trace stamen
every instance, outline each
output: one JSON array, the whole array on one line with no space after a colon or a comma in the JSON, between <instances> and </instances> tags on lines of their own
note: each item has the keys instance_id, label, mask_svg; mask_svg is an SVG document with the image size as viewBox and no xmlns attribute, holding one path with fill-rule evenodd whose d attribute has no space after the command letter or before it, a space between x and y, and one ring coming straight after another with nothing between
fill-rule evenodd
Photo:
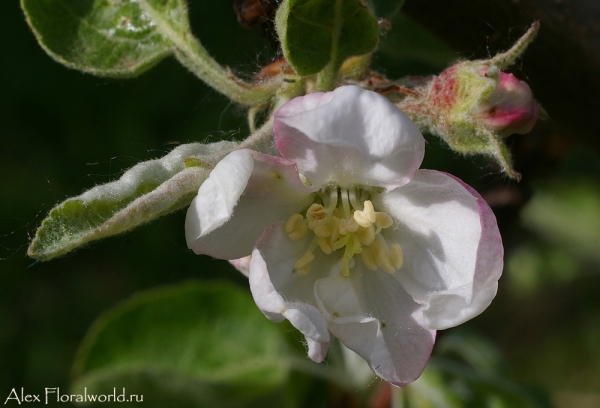
<instances>
[{"instance_id":1,"label":"stamen","mask_svg":"<svg viewBox=\"0 0 600 408\"><path fill-rule=\"evenodd\" d=\"M285 225L285 231L288 235L291 240L297 241L304 237L308 231L308 229L301 214L293 214L287 221Z\"/></svg>"},{"instance_id":2,"label":"stamen","mask_svg":"<svg viewBox=\"0 0 600 408\"><path fill-rule=\"evenodd\" d=\"M373 225L371 225L367 228L360 228L358 232L357 231L357 235L362 245L367 246L371 245L375 239L375 229Z\"/></svg>"},{"instance_id":3,"label":"stamen","mask_svg":"<svg viewBox=\"0 0 600 408\"><path fill-rule=\"evenodd\" d=\"M331 228L330 242L333 244L336 240L337 241L340 235L339 227L341 219L334 215L331 218L330 226Z\"/></svg>"},{"instance_id":4,"label":"stamen","mask_svg":"<svg viewBox=\"0 0 600 408\"><path fill-rule=\"evenodd\" d=\"M306 214L306 218L308 221L308 229L314 230L318 225L322 225L326 224L327 220L327 214L325 210L321 204L313 203L308 209Z\"/></svg>"},{"instance_id":5,"label":"stamen","mask_svg":"<svg viewBox=\"0 0 600 408\"><path fill-rule=\"evenodd\" d=\"M305 276L309 274L311 266L311 264L310 263L305 266L301 268L297 268L295 269L296 273L300 276Z\"/></svg>"},{"instance_id":6,"label":"stamen","mask_svg":"<svg viewBox=\"0 0 600 408\"><path fill-rule=\"evenodd\" d=\"M356 188L349 190L349 196L350 202L352 206L355 210L359 210L362 209L356 195Z\"/></svg>"},{"instance_id":7,"label":"stamen","mask_svg":"<svg viewBox=\"0 0 600 408\"><path fill-rule=\"evenodd\" d=\"M383 236L377 234L376 240L369 248L373 251L374 257L377 263L386 273L392 274L402 266L403 260L402 250L399 244L394 244L389 248Z\"/></svg>"},{"instance_id":8,"label":"stamen","mask_svg":"<svg viewBox=\"0 0 600 408\"><path fill-rule=\"evenodd\" d=\"M330 191L329 201L327 204L326 212L330 215L333 214L333 213L336 208L338 200L338 192L337 188L332 188Z\"/></svg>"},{"instance_id":9,"label":"stamen","mask_svg":"<svg viewBox=\"0 0 600 408\"><path fill-rule=\"evenodd\" d=\"M342 204L344 212L344 218L347 218L351 216L350 207L348 200L348 190L346 189L340 189L341 197Z\"/></svg>"},{"instance_id":10,"label":"stamen","mask_svg":"<svg viewBox=\"0 0 600 408\"><path fill-rule=\"evenodd\" d=\"M313 230L316 236L319 237L327 237L331 235L331 230L329 226L327 225L317 225Z\"/></svg>"},{"instance_id":11,"label":"stamen","mask_svg":"<svg viewBox=\"0 0 600 408\"><path fill-rule=\"evenodd\" d=\"M376 212L375 215L375 219L374 223L379 227L383 229L388 228L393 224L393 221L391 217L387 213L381 212Z\"/></svg>"},{"instance_id":12,"label":"stamen","mask_svg":"<svg viewBox=\"0 0 600 408\"><path fill-rule=\"evenodd\" d=\"M312 262L315 258L314 251L319 247L323 254L329 255L344 247L344 251L341 261L341 272L342 276L348 276L356 261L355 256L359 253L366 268L372 271L376 271L381 267L386 273L393 274L403 266L403 254L401 246L396 243L388 245L385 239L380 233L383 229L391 227L393 223L391 216L384 212L376 212L368 191L357 188L330 188L321 191L319 196L306 212L306 218L301 214L294 214L286 221L285 230L291 240L297 241L305 237L309 229L315 233L303 256L294 262L294 271L300 276L307 275L310 271Z\"/></svg>"},{"instance_id":13,"label":"stamen","mask_svg":"<svg viewBox=\"0 0 600 408\"><path fill-rule=\"evenodd\" d=\"M402 268L403 264L403 253L400 245L396 243L390 246L390 255L391 261L395 269L398 270Z\"/></svg>"},{"instance_id":14,"label":"stamen","mask_svg":"<svg viewBox=\"0 0 600 408\"><path fill-rule=\"evenodd\" d=\"M380 248L377 255L377 260L378 264L382 267L383 270L389 274L393 274L396 270L393 265L388 252Z\"/></svg>"},{"instance_id":15,"label":"stamen","mask_svg":"<svg viewBox=\"0 0 600 408\"><path fill-rule=\"evenodd\" d=\"M320 248L323 252L324 253L328 255L332 253L333 252L332 245L331 241L328 239L324 237L320 237L318 238L317 239L317 243Z\"/></svg>"},{"instance_id":16,"label":"stamen","mask_svg":"<svg viewBox=\"0 0 600 408\"><path fill-rule=\"evenodd\" d=\"M315 257L311 249L309 248L305 255L299 259L294 263L294 269L299 276L306 276L309 272L311 267L311 263Z\"/></svg>"},{"instance_id":17,"label":"stamen","mask_svg":"<svg viewBox=\"0 0 600 408\"><path fill-rule=\"evenodd\" d=\"M294 263L294 267L295 269L299 269L304 267L309 264L313 261L315 257L312 252L306 252L304 256L299 259Z\"/></svg>"},{"instance_id":18,"label":"stamen","mask_svg":"<svg viewBox=\"0 0 600 408\"><path fill-rule=\"evenodd\" d=\"M339 223L339 231L340 235L345 235L349 233L355 232L359 229L359 224L353 219L355 218L352 218L348 219L341 219Z\"/></svg>"},{"instance_id":19,"label":"stamen","mask_svg":"<svg viewBox=\"0 0 600 408\"><path fill-rule=\"evenodd\" d=\"M368 269L372 271L375 271L379 268L372 251L369 248L365 247L362 250L361 254L361 258L363 262Z\"/></svg>"},{"instance_id":20,"label":"stamen","mask_svg":"<svg viewBox=\"0 0 600 408\"><path fill-rule=\"evenodd\" d=\"M356 210L353 215L354 220L360 225L366 228L373 224L376 220L376 214L372 203L369 199L364 202L364 210Z\"/></svg>"},{"instance_id":21,"label":"stamen","mask_svg":"<svg viewBox=\"0 0 600 408\"><path fill-rule=\"evenodd\" d=\"M303 220L303 216L302 215L297 213L297 214L292 215L287 221L285 225L285 232L289 234L289 233L293 232L296 228L297 223L302 221Z\"/></svg>"}]
</instances>

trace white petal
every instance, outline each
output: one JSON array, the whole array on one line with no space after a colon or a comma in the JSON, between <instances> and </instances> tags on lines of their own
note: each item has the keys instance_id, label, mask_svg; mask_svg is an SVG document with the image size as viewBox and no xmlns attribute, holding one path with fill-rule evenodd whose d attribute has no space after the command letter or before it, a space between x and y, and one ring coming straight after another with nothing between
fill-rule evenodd
<instances>
[{"instance_id":1,"label":"white petal","mask_svg":"<svg viewBox=\"0 0 600 408\"><path fill-rule=\"evenodd\" d=\"M308 357L312 360L318 363L322 362L326 356L328 349L329 345L329 341L321 343L316 342L306 336L306 340L308 349Z\"/></svg>"},{"instance_id":2,"label":"white petal","mask_svg":"<svg viewBox=\"0 0 600 408\"><path fill-rule=\"evenodd\" d=\"M251 256L249 255L247 256L242 258L229 260L229 263L245 276L248 277L249 275L249 271Z\"/></svg>"},{"instance_id":3,"label":"white petal","mask_svg":"<svg viewBox=\"0 0 600 408\"><path fill-rule=\"evenodd\" d=\"M321 314L314 305L313 289L315 278L314 274L300 277L293 269L293 264L303 253L310 240L309 236L299 241L293 241L286 236L283 222L277 222L265 230L257 242L257 246L252 255L249 278L250 286L256 304L267 317L275 321L281 321L284 317L306 337L309 348L309 357L315 361L320 362L325 356L330 338L326 323Z\"/></svg>"},{"instance_id":4,"label":"white petal","mask_svg":"<svg viewBox=\"0 0 600 408\"><path fill-rule=\"evenodd\" d=\"M404 265L394 275L417 302L424 305L424 316L429 327L433 329L443 329L455 326L479 314L488 306L495 295L498 281L503 267L503 249L500 235L493 212L479 194L459 180L447 174L435 171L419 170L409 184L375 198L374 205L387 211L394 220L394 227L382 232L389 243L400 243L404 256Z\"/></svg>"},{"instance_id":5,"label":"white petal","mask_svg":"<svg viewBox=\"0 0 600 408\"><path fill-rule=\"evenodd\" d=\"M330 277L318 280L315 284L315 298L319 308L327 320L341 324L352 322L357 322L364 323L372 321L372 317L368 316L363 307L356 292L353 281L347 277L345 277L341 276Z\"/></svg>"},{"instance_id":6,"label":"white petal","mask_svg":"<svg viewBox=\"0 0 600 408\"><path fill-rule=\"evenodd\" d=\"M284 157L297 163L299 171L315 185L319 186L330 182L346 187L358 184L394 188L407 183L420 165L424 152L424 139L415 124L393 104L379 94L354 86L343 86L330 93L312 93L292 100L281 107L275 114L274 135L278 149Z\"/></svg>"},{"instance_id":7,"label":"white petal","mask_svg":"<svg viewBox=\"0 0 600 408\"><path fill-rule=\"evenodd\" d=\"M315 289L317 301L321 310L328 317L328 326L333 335L337 337L349 348L366 360L373 371L381 378L397 386L403 386L417 379L423 371L431 353L435 338L435 332L427 328L422 315L422 307L414 302L393 277L382 271L369 271L359 266L361 261L357 261L357 265L350 273L350 277L336 277L323 279L317 282Z\"/></svg>"},{"instance_id":8,"label":"white petal","mask_svg":"<svg viewBox=\"0 0 600 408\"><path fill-rule=\"evenodd\" d=\"M217 258L226 259L241 258L250 254L257 238L264 229L276 220L286 220L290 216L308 206L312 201L311 189L305 186L300 180L294 164L284 159L258 153L245 149L232 152L216 165L209 177L201 186L197 196L189 207L186 219L186 238L188 246L199 254L207 254Z\"/></svg>"}]
</instances>

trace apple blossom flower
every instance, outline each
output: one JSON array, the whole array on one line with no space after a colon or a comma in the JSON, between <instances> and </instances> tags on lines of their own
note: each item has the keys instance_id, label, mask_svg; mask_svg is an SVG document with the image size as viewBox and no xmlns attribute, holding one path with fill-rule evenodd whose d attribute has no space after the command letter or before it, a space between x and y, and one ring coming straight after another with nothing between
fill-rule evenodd
<instances>
[{"instance_id":1,"label":"apple blossom flower","mask_svg":"<svg viewBox=\"0 0 600 408\"><path fill-rule=\"evenodd\" d=\"M276 322L288 319L305 337L309 357L316 362L322 361L333 336L366 360L376 375L397 386L403 386L418 378L429 359L437 330L456 326L481 313L494 298L503 265L503 249L494 214L480 195L457 178L442 172L419 169L424 153L424 140L418 129L403 112L381 95L355 86L346 86L327 93L313 93L289 101L276 112L274 120L274 139L281 158L245 149L234 151L217 164L189 208L186 221L186 237L189 247L197 253L234 261L234 265L249 274L250 289L257 305L268 318Z\"/></svg>"}]
</instances>

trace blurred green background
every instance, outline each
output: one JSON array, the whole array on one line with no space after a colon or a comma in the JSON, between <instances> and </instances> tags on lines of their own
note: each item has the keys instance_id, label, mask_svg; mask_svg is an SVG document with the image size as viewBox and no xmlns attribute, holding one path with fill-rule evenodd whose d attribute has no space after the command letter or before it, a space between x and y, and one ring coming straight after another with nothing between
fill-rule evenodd
<instances>
[{"instance_id":1,"label":"blurred green background","mask_svg":"<svg viewBox=\"0 0 600 408\"><path fill-rule=\"evenodd\" d=\"M239 138L246 136L245 111L209 89L170 57L137 79L119 80L100 78L65 68L52 60L36 43L16 0L0 2L0 282L0 402L4 402L12 387L39 394L46 386L68 390L73 356L84 334L100 313L136 292L192 278L230 280L246 288L246 280L225 262L193 255L186 247L183 232L184 210L127 234L96 243L60 259L44 264L25 257L28 241L49 209L59 201L117 177L125 170L138 162L163 155L179 143ZM539 124L531 134L510 138L518 170L523 173L523 181L517 184L500 175L492 163L480 158L463 158L449 151L438 139L428 137L425 166L454 173L477 188L495 210L504 239L506 266L497 298L485 313L460 328L490 341L505 360L508 375L513 380L547 390L557 407L593 408L600 405L600 159L578 141L590 137L563 133L552 120ZM384 35L374 66L389 77L436 73L458 58L486 57L488 53L507 48L528 26L520 22L500 40L474 49L454 51L402 17L392 21L392 30ZM247 30L238 26L230 1L193 2L190 7L193 30L219 62L249 76L276 55L259 29ZM342 406L340 401L326 396L322 404ZM519 66L514 73L524 80ZM439 334L440 339L454 331Z\"/></svg>"}]
</instances>

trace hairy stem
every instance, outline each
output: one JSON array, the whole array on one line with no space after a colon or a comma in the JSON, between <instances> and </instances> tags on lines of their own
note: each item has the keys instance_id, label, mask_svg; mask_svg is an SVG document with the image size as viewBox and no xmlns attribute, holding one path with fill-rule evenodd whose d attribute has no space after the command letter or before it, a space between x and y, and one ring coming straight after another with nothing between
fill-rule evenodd
<instances>
[{"instance_id":1,"label":"hairy stem","mask_svg":"<svg viewBox=\"0 0 600 408\"><path fill-rule=\"evenodd\" d=\"M174 54L179 61L208 85L238 103L249 106L257 106L267 103L279 86L279 81L277 80L254 84L247 83L237 78L227 69L221 66L211 57L203 46L193 35L189 29L182 31L175 29L165 17L154 9L146 0L139 0L139 4L152 18L161 34L170 40L174 47Z\"/></svg>"}]
</instances>

